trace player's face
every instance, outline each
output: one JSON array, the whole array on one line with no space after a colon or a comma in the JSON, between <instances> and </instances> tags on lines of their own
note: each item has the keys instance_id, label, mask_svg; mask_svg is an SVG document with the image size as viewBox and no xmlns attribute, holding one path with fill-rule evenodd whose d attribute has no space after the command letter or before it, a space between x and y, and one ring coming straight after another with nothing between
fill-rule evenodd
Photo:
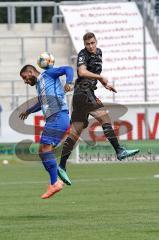
<instances>
[{"instance_id":1,"label":"player's face","mask_svg":"<svg viewBox=\"0 0 159 240\"><path fill-rule=\"evenodd\" d=\"M30 86L34 86L36 84L37 80L37 79L33 74L31 71L25 71L27 72L23 72L21 75L21 76L23 79L25 84L29 84Z\"/></svg>"},{"instance_id":2,"label":"player's face","mask_svg":"<svg viewBox=\"0 0 159 240\"><path fill-rule=\"evenodd\" d=\"M94 38L90 38L89 40L85 40L84 42L85 48L86 48L88 52L92 53L96 53L97 43L96 39Z\"/></svg>"}]
</instances>

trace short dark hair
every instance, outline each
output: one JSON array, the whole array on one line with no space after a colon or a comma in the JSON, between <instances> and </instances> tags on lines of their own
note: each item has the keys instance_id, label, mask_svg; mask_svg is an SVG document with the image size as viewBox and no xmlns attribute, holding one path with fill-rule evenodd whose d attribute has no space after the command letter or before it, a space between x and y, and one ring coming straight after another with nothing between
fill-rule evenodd
<instances>
[{"instance_id":1,"label":"short dark hair","mask_svg":"<svg viewBox=\"0 0 159 240\"><path fill-rule=\"evenodd\" d=\"M95 38L96 41L96 39L95 34L91 32L87 32L83 37L84 42L85 41L88 40L92 38Z\"/></svg>"},{"instance_id":2,"label":"short dark hair","mask_svg":"<svg viewBox=\"0 0 159 240\"><path fill-rule=\"evenodd\" d=\"M37 69L32 65L26 64L28 65L26 65L22 68L20 72L20 77L22 74L22 73L27 71L31 69L32 70L36 71L37 73Z\"/></svg>"}]
</instances>

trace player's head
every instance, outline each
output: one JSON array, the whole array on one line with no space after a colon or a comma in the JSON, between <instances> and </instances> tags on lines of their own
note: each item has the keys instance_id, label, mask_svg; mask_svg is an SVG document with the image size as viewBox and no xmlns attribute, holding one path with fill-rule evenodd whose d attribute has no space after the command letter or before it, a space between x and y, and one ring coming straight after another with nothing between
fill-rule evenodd
<instances>
[{"instance_id":1,"label":"player's head","mask_svg":"<svg viewBox=\"0 0 159 240\"><path fill-rule=\"evenodd\" d=\"M39 73L36 68L32 65L26 65L21 69L20 74L20 75L24 81L24 83L28 84L32 86L34 86L35 85L37 81L37 77L39 74Z\"/></svg>"},{"instance_id":2,"label":"player's head","mask_svg":"<svg viewBox=\"0 0 159 240\"><path fill-rule=\"evenodd\" d=\"M84 45L88 52L92 53L96 53L97 43L96 37L95 37L94 33L90 32L87 32L83 37Z\"/></svg>"}]
</instances>

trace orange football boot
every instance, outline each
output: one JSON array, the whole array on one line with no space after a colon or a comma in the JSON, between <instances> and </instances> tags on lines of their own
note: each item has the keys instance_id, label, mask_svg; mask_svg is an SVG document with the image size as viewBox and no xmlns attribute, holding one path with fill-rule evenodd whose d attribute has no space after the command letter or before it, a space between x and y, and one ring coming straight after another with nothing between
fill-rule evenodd
<instances>
[{"instance_id":1,"label":"orange football boot","mask_svg":"<svg viewBox=\"0 0 159 240\"><path fill-rule=\"evenodd\" d=\"M47 191L40 197L43 199L49 198L55 194L56 193L62 190L62 189L64 185L63 181L59 180L54 184L53 185L49 184L48 186L48 188Z\"/></svg>"}]
</instances>

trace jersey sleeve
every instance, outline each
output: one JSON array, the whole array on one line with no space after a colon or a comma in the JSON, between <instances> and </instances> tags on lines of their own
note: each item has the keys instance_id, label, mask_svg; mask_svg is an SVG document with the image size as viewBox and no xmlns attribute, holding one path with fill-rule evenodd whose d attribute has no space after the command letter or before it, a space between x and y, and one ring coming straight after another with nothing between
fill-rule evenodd
<instances>
[{"instance_id":1,"label":"jersey sleeve","mask_svg":"<svg viewBox=\"0 0 159 240\"><path fill-rule=\"evenodd\" d=\"M55 79L59 78L61 76L66 75L66 83L70 84L71 82L72 84L74 74L73 72L73 68L69 66L61 66L63 67L55 68L51 68L46 71L47 74L51 77Z\"/></svg>"},{"instance_id":2,"label":"jersey sleeve","mask_svg":"<svg viewBox=\"0 0 159 240\"><path fill-rule=\"evenodd\" d=\"M37 101L34 105L27 109L27 111L30 115L30 113L34 113L40 111L41 109L41 105L39 101L37 99Z\"/></svg>"},{"instance_id":3,"label":"jersey sleeve","mask_svg":"<svg viewBox=\"0 0 159 240\"><path fill-rule=\"evenodd\" d=\"M81 51L78 55L77 60L77 68L81 66L82 65L88 66L87 65L87 57L84 53L84 52Z\"/></svg>"},{"instance_id":4,"label":"jersey sleeve","mask_svg":"<svg viewBox=\"0 0 159 240\"><path fill-rule=\"evenodd\" d=\"M103 50L99 49L100 51L100 55L102 60L102 51Z\"/></svg>"}]
</instances>

